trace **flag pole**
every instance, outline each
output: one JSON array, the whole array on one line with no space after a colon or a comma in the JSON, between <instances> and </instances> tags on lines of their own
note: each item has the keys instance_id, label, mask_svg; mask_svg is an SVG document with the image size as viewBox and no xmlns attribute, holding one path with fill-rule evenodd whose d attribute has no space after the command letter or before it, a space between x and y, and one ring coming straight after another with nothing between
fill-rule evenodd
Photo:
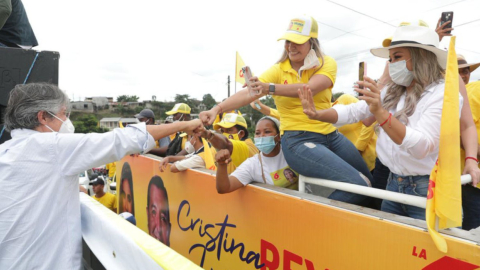
<instances>
[{"instance_id":1,"label":"flag pole","mask_svg":"<svg viewBox=\"0 0 480 270\"><path fill-rule=\"evenodd\" d=\"M235 94L236 92L236 77L237 79L236 75L237 76L236 72L237 74L236 66L237 68L237 57L238 59L237 55L238 53L236 50L236 54L235 69L235 84L234 82L235 88Z\"/></svg>"}]
</instances>

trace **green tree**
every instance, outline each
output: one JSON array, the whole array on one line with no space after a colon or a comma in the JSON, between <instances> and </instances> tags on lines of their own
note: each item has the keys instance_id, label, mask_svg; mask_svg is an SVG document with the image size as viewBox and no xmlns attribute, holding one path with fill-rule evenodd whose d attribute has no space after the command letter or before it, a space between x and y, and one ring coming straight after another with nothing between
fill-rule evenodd
<instances>
[{"instance_id":1,"label":"green tree","mask_svg":"<svg viewBox=\"0 0 480 270\"><path fill-rule=\"evenodd\" d=\"M211 94L206 94L203 96L202 103L207 106L207 110L209 110L215 106L216 104L216 102L214 98L213 98Z\"/></svg>"},{"instance_id":2,"label":"green tree","mask_svg":"<svg viewBox=\"0 0 480 270\"><path fill-rule=\"evenodd\" d=\"M117 97L117 102L138 102L139 98L138 96L134 95L121 95Z\"/></svg>"},{"instance_id":3,"label":"green tree","mask_svg":"<svg viewBox=\"0 0 480 270\"><path fill-rule=\"evenodd\" d=\"M105 128L99 127L99 123L97 119L94 115L83 115L85 116L79 117L76 121L72 121L75 128L75 133L103 133L109 131L109 130Z\"/></svg>"}]
</instances>

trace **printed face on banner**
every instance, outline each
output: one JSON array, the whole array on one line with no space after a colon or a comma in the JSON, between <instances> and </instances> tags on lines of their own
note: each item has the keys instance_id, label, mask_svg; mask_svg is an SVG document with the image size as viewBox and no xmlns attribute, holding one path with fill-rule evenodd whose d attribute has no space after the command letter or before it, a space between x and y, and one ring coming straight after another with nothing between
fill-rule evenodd
<instances>
[{"instance_id":1,"label":"printed face on banner","mask_svg":"<svg viewBox=\"0 0 480 270\"><path fill-rule=\"evenodd\" d=\"M298 177L296 173L288 166L285 167L280 169L276 171L270 173L270 175L273 181L275 186L284 187L288 187L294 184L298 183Z\"/></svg>"},{"instance_id":2,"label":"printed face on banner","mask_svg":"<svg viewBox=\"0 0 480 270\"><path fill-rule=\"evenodd\" d=\"M119 201L119 213L128 212L135 216L134 198L133 185L133 177L131 168L129 163L125 162L122 167L120 185L119 192L120 196Z\"/></svg>"},{"instance_id":3,"label":"printed face on banner","mask_svg":"<svg viewBox=\"0 0 480 270\"><path fill-rule=\"evenodd\" d=\"M128 180L129 179L122 179L120 197L121 195L121 200L122 206L120 210L120 212L128 212L133 214L134 213L133 208L133 195L132 188Z\"/></svg>"},{"instance_id":4,"label":"printed face on banner","mask_svg":"<svg viewBox=\"0 0 480 270\"><path fill-rule=\"evenodd\" d=\"M171 227L169 214L169 210L168 195L162 180L159 176L155 175L150 181L148 189L147 206L147 216L148 230L150 235L164 244L170 247L170 233Z\"/></svg>"}]
</instances>

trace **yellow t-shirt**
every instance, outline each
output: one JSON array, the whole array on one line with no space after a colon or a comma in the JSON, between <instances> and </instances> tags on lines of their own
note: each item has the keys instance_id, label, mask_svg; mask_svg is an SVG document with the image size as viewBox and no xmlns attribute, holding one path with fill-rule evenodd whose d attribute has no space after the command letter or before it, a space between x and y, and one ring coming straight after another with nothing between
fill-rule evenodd
<instances>
[{"instance_id":1,"label":"yellow t-shirt","mask_svg":"<svg viewBox=\"0 0 480 270\"><path fill-rule=\"evenodd\" d=\"M109 172L109 178L113 178L114 174L115 176L116 168L116 162L111 162L113 163L108 163L106 166L106 168Z\"/></svg>"},{"instance_id":2,"label":"yellow t-shirt","mask_svg":"<svg viewBox=\"0 0 480 270\"><path fill-rule=\"evenodd\" d=\"M97 198L96 195L93 195L92 197L99 202L108 208L113 211L116 209L117 209L117 200L116 196L110 193L105 193L105 195L100 198Z\"/></svg>"},{"instance_id":3,"label":"yellow t-shirt","mask_svg":"<svg viewBox=\"0 0 480 270\"><path fill-rule=\"evenodd\" d=\"M466 89L470 106L472 113L473 119L477 130L478 138L478 144L480 144L480 81L475 81L477 82L473 82L466 85ZM463 173L463 171L465 163L465 152L462 148L461 151L461 169Z\"/></svg>"},{"instance_id":4,"label":"yellow t-shirt","mask_svg":"<svg viewBox=\"0 0 480 270\"><path fill-rule=\"evenodd\" d=\"M279 120L280 120L280 115L278 111L278 110L271 108L270 109L270 116L275 118Z\"/></svg>"},{"instance_id":5,"label":"yellow t-shirt","mask_svg":"<svg viewBox=\"0 0 480 270\"><path fill-rule=\"evenodd\" d=\"M232 160L229 164L227 170L229 175L231 173L247 159L250 157L254 156L255 154L259 153L259 151L256 147L251 139L246 139L245 141L233 140L229 140L233 143L233 148L231 156L231 160Z\"/></svg>"},{"instance_id":6,"label":"yellow t-shirt","mask_svg":"<svg viewBox=\"0 0 480 270\"><path fill-rule=\"evenodd\" d=\"M374 129L375 123L368 127L364 125L360 120L359 122L342 126L337 130L346 137L350 141L351 141L360 152L369 170L371 171L375 168L376 148L376 144L377 136ZM351 95L347 94L342 94L333 105L337 104L341 104L346 105L358 102L358 99Z\"/></svg>"},{"instance_id":7,"label":"yellow t-shirt","mask_svg":"<svg viewBox=\"0 0 480 270\"><path fill-rule=\"evenodd\" d=\"M259 78L259 80L266 83L283 84L306 84L313 75L323 75L328 77L332 82L332 87L324 90L314 96L314 102L317 110L321 110L331 108L331 103L332 89L335 82L337 70L337 66L335 61L332 57L324 56L324 66L320 69L311 69L302 72L301 79L295 70L291 66L289 59L281 63L276 64L262 74ZM296 96L295 98L282 96L273 95L277 109L281 117L281 133L287 130L298 131L306 131L324 134L329 134L337 129L332 124L310 119L304 114L300 99ZM319 60L321 64L321 58Z\"/></svg>"}]
</instances>

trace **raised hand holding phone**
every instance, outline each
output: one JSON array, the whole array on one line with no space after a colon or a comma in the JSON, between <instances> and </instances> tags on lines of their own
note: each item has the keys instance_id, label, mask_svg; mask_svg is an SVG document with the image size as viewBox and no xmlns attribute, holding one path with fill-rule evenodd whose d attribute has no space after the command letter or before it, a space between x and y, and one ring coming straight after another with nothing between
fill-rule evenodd
<instances>
[{"instance_id":1,"label":"raised hand holding phone","mask_svg":"<svg viewBox=\"0 0 480 270\"><path fill-rule=\"evenodd\" d=\"M359 81L364 81L364 76L366 76L367 68L367 66L365 62L360 62L359 65ZM361 89L364 89L363 85L361 85L357 86ZM359 96L361 96L364 94L359 93Z\"/></svg>"},{"instance_id":2,"label":"raised hand holding phone","mask_svg":"<svg viewBox=\"0 0 480 270\"><path fill-rule=\"evenodd\" d=\"M258 90L254 90L252 86L252 81L249 80L253 77L252 74L251 70L249 66L244 66L246 67L242 67L242 71L244 76L245 82L247 86L250 96L253 96L261 94L262 93Z\"/></svg>"}]
</instances>

